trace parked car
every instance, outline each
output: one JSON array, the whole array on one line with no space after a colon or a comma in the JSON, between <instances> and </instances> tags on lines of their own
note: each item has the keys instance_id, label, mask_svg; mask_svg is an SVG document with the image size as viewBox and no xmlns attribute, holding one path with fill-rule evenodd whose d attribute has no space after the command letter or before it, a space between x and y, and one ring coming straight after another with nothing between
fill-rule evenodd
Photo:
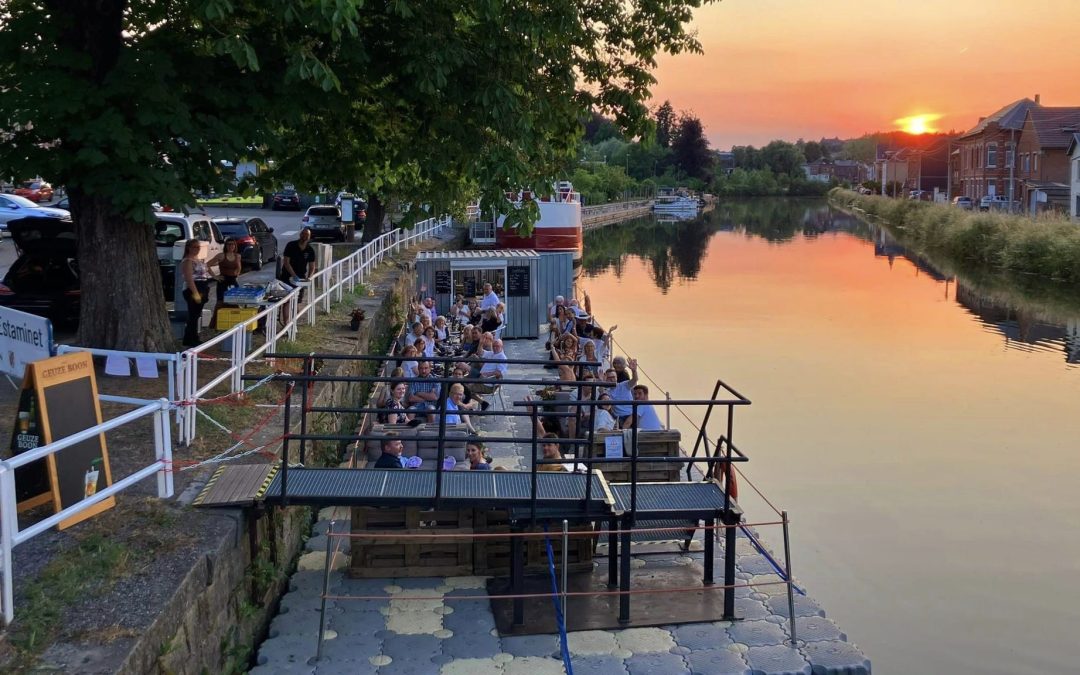
<instances>
[{"instance_id":1,"label":"parked car","mask_svg":"<svg viewBox=\"0 0 1080 675\"><path fill-rule=\"evenodd\" d=\"M331 205L314 205L309 207L302 220L303 226L311 229L313 239L318 238L326 238L344 241L345 237L345 227L342 223L339 208Z\"/></svg>"},{"instance_id":2,"label":"parked car","mask_svg":"<svg viewBox=\"0 0 1080 675\"><path fill-rule=\"evenodd\" d=\"M159 264L161 268L165 299L172 300L174 296L176 266L183 257L187 240L194 238L201 242L200 259L208 260L224 250L223 237L208 215L199 213L188 214L160 212L156 213L155 238Z\"/></svg>"},{"instance_id":3,"label":"parked car","mask_svg":"<svg viewBox=\"0 0 1080 675\"><path fill-rule=\"evenodd\" d=\"M77 246L74 224L70 219L34 217L24 217L8 221L8 228L19 255L0 283L0 305L49 318L56 326L68 329L77 327L80 303L79 269L76 256Z\"/></svg>"},{"instance_id":4,"label":"parked car","mask_svg":"<svg viewBox=\"0 0 1080 675\"><path fill-rule=\"evenodd\" d=\"M264 262L275 260L278 255L278 243L273 228L267 226L263 220L256 217L250 218L215 218L214 223L223 237L237 240L243 264L254 270L262 269Z\"/></svg>"},{"instance_id":5,"label":"parked car","mask_svg":"<svg viewBox=\"0 0 1080 675\"><path fill-rule=\"evenodd\" d=\"M24 218L39 218L63 220L70 220L70 213L66 210L59 208L41 206L24 197L3 193L0 197L0 231L6 230L8 222Z\"/></svg>"},{"instance_id":6,"label":"parked car","mask_svg":"<svg viewBox=\"0 0 1080 675\"><path fill-rule=\"evenodd\" d=\"M39 179L23 181L20 186L15 190L15 194L36 203L47 202L53 198L53 187L48 183Z\"/></svg>"},{"instance_id":7,"label":"parked car","mask_svg":"<svg viewBox=\"0 0 1080 675\"><path fill-rule=\"evenodd\" d=\"M952 205L961 209L970 210L974 208L974 202L972 198L967 196L958 196L953 198Z\"/></svg>"},{"instance_id":8,"label":"parked car","mask_svg":"<svg viewBox=\"0 0 1080 675\"><path fill-rule=\"evenodd\" d=\"M1003 195L986 195L981 198L979 202L979 209L984 211L992 209L999 210L1008 210L1010 206L1010 203L1007 197Z\"/></svg>"},{"instance_id":9,"label":"parked car","mask_svg":"<svg viewBox=\"0 0 1080 675\"><path fill-rule=\"evenodd\" d=\"M300 210L301 206L299 194L295 190L288 189L272 194L271 209L274 210L285 209Z\"/></svg>"}]
</instances>

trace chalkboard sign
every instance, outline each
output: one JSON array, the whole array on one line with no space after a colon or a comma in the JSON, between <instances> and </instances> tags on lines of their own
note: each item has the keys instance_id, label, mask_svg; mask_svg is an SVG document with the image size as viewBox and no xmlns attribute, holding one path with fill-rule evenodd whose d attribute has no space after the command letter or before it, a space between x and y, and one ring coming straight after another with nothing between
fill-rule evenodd
<instances>
[{"instance_id":1,"label":"chalkboard sign","mask_svg":"<svg viewBox=\"0 0 1080 675\"><path fill-rule=\"evenodd\" d=\"M40 405L43 442L47 444L70 436L101 423L101 414L98 399L92 357L84 351L51 358L31 364L37 398ZM99 435L49 455L47 459L54 507L58 512L79 502L111 484L111 474L104 434ZM57 528L64 529L115 505L115 499L110 497L74 517L62 521Z\"/></svg>"},{"instance_id":2,"label":"chalkboard sign","mask_svg":"<svg viewBox=\"0 0 1080 675\"><path fill-rule=\"evenodd\" d=\"M463 278L464 292L464 296L468 298L475 297L477 293L476 286L476 280L475 276L467 275Z\"/></svg>"},{"instance_id":3,"label":"chalkboard sign","mask_svg":"<svg viewBox=\"0 0 1080 675\"><path fill-rule=\"evenodd\" d=\"M435 271L435 294L451 294L452 292L451 272L447 270L445 271Z\"/></svg>"},{"instance_id":4,"label":"chalkboard sign","mask_svg":"<svg viewBox=\"0 0 1080 675\"><path fill-rule=\"evenodd\" d=\"M40 419L36 393L33 384L33 376L27 366L10 444L11 457L38 447L42 444ZM21 512L50 502L52 497L46 460L43 459L15 469L17 511Z\"/></svg>"},{"instance_id":5,"label":"chalkboard sign","mask_svg":"<svg viewBox=\"0 0 1080 675\"><path fill-rule=\"evenodd\" d=\"M520 267L507 267L507 274L508 279L507 286L507 293L508 297L528 297L530 294L530 268L525 265Z\"/></svg>"}]
</instances>

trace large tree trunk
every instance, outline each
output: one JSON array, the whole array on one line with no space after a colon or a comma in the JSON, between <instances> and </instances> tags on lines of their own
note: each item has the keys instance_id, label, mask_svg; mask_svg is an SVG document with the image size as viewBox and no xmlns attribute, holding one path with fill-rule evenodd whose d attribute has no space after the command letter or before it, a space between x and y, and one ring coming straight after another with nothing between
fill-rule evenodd
<instances>
[{"instance_id":1,"label":"large tree trunk","mask_svg":"<svg viewBox=\"0 0 1080 675\"><path fill-rule=\"evenodd\" d=\"M108 201L98 196L86 195L77 189L69 193L76 225L81 292L81 300L78 345L114 349L169 353L177 350L165 305L160 268L157 259L152 226L115 215Z\"/></svg>"},{"instance_id":2,"label":"large tree trunk","mask_svg":"<svg viewBox=\"0 0 1080 675\"><path fill-rule=\"evenodd\" d=\"M363 241L368 243L382 234L382 228L386 213L386 209L385 205L379 197L373 194L369 198L366 219L363 234Z\"/></svg>"}]
</instances>

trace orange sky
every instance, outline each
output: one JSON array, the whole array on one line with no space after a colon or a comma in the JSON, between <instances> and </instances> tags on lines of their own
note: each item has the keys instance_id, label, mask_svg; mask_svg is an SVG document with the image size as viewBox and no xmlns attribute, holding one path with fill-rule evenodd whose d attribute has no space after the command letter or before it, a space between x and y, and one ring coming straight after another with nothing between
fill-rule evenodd
<instances>
[{"instance_id":1,"label":"orange sky","mask_svg":"<svg viewBox=\"0 0 1080 675\"><path fill-rule=\"evenodd\" d=\"M734 144L763 144L774 138L815 140L824 136L854 137L870 131L895 129L895 119L928 112L943 115L933 126L942 130L970 128L979 118L1014 100L1041 94L1043 105L1080 105L1080 0L759 0L724 0L696 11L694 25L706 53L662 58L655 74L659 81L653 91L656 103L669 98L676 109L693 111L702 121L713 148L727 149Z\"/></svg>"}]
</instances>

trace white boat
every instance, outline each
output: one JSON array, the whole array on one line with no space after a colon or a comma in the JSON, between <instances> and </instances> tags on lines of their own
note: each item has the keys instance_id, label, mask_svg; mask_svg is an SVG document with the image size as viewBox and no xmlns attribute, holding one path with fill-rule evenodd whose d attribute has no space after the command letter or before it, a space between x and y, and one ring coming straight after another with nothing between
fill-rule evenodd
<instances>
[{"instance_id":1,"label":"white boat","mask_svg":"<svg viewBox=\"0 0 1080 675\"><path fill-rule=\"evenodd\" d=\"M535 200L539 210L539 217L530 235L520 234L516 229L504 230L503 223L506 217L500 216L495 225L495 243L498 248L509 249L520 248L531 249L541 252L572 252L575 263L580 261L583 249L583 238L580 194L575 191L569 181L561 181L555 185L553 195L537 197L527 192L514 196L515 201Z\"/></svg>"},{"instance_id":2,"label":"white boat","mask_svg":"<svg viewBox=\"0 0 1080 675\"><path fill-rule=\"evenodd\" d=\"M653 210L658 213L671 213L684 214L688 213L695 214L699 211L700 207L699 201L695 198L684 196L658 196L653 206Z\"/></svg>"}]
</instances>

